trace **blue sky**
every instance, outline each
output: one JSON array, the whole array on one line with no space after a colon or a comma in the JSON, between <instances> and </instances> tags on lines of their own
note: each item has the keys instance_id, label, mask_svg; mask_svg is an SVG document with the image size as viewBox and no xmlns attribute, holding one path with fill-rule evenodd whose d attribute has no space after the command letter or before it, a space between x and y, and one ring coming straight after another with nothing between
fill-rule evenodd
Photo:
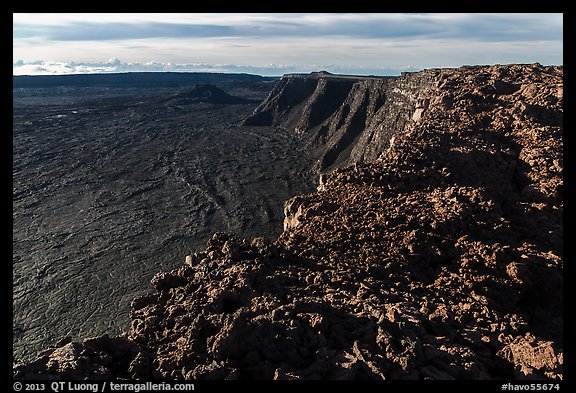
<instances>
[{"instance_id":1,"label":"blue sky","mask_svg":"<svg viewBox=\"0 0 576 393\"><path fill-rule=\"evenodd\" d=\"M340 73L388 75L434 67L458 67L462 65L524 63L563 64L563 15L550 13L542 14L468 14L464 13L400 14L331 13L327 14L267 14L263 13L215 14L13 14L13 75L143 71L188 71L243 72L267 75L324 70Z\"/></svg>"}]
</instances>

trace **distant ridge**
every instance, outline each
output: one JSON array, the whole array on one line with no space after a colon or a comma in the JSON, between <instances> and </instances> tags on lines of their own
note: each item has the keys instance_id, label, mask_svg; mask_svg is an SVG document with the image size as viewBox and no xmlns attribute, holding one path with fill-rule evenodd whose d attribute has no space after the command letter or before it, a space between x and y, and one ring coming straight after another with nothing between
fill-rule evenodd
<instances>
[{"instance_id":1,"label":"distant ridge","mask_svg":"<svg viewBox=\"0 0 576 393\"><path fill-rule=\"evenodd\" d=\"M128 73L98 74L45 75L29 76L13 76L13 88L31 88L65 86L74 86L78 87L93 86L116 87L150 87L173 86L191 86L199 84L216 84L239 83L245 82L252 83L260 81L273 80L278 78L249 74L219 73L197 72L190 73L180 72L132 72Z\"/></svg>"},{"instance_id":2,"label":"distant ridge","mask_svg":"<svg viewBox=\"0 0 576 393\"><path fill-rule=\"evenodd\" d=\"M244 103L250 100L245 100L241 98L229 95L228 93L211 84L203 84L201 85L197 85L190 89L186 89L169 97L166 101L172 104L183 104L183 105L202 102L217 104L235 104Z\"/></svg>"}]
</instances>

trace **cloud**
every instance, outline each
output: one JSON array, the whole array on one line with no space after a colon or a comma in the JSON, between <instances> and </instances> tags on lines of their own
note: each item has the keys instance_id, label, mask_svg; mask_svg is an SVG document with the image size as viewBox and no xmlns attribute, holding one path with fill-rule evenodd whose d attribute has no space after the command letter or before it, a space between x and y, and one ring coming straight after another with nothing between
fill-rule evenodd
<instances>
[{"instance_id":1,"label":"cloud","mask_svg":"<svg viewBox=\"0 0 576 393\"><path fill-rule=\"evenodd\" d=\"M19 25L14 25L13 32L14 38L26 38L39 37L52 41L92 41L138 39L157 37L165 38L188 37L210 37L231 35L231 30L228 26L185 24L177 24L147 22L143 23L69 23L63 26L47 25L37 25L30 27Z\"/></svg>"},{"instance_id":2,"label":"cloud","mask_svg":"<svg viewBox=\"0 0 576 393\"><path fill-rule=\"evenodd\" d=\"M563 64L562 14L360 14L353 13L325 14L243 14L13 14L13 61L20 60L25 63L13 68L15 73L60 71L65 72L116 72L146 70L231 70L269 75L282 73L283 69L270 64L281 64L305 72L315 66L347 69L354 73L378 73L399 72L411 64L418 64L423 68L469 64L522 63ZM113 65L101 61L111 57L122 58L125 63ZM42 64L32 67L36 59L43 59Z\"/></svg>"},{"instance_id":3,"label":"cloud","mask_svg":"<svg viewBox=\"0 0 576 393\"><path fill-rule=\"evenodd\" d=\"M132 63L125 63L115 57L105 62L80 63L74 62L50 62L34 61L29 63L19 60L13 63L13 75L50 75L104 73L135 72L215 72L238 73L247 73L268 76L278 76L288 73L325 70L336 73L367 75L398 75L403 71L415 71L422 68L414 65L407 65L400 68L374 67L359 67L354 65L322 64L299 65L295 64L242 65L234 64L182 63L164 63L160 62Z\"/></svg>"},{"instance_id":4,"label":"cloud","mask_svg":"<svg viewBox=\"0 0 576 393\"><path fill-rule=\"evenodd\" d=\"M247 38L264 37L268 39L275 37L321 37L336 36L381 39L396 39L422 37L453 39L468 38L478 40L546 40L562 38L562 14L377 14L231 14L185 14L178 17L163 14L147 15L98 14L78 15L74 17L64 17L58 14L51 15L58 23L50 20L50 13L41 18L14 17L13 37L17 39L39 37L54 41L79 41L190 37L226 37Z\"/></svg>"},{"instance_id":5,"label":"cloud","mask_svg":"<svg viewBox=\"0 0 576 393\"><path fill-rule=\"evenodd\" d=\"M563 36L562 27L563 23L562 14L460 14L452 18L448 18L441 24L446 27L446 32L440 36L445 38L462 39L469 39L479 41L499 42L548 41L555 41L562 40Z\"/></svg>"}]
</instances>

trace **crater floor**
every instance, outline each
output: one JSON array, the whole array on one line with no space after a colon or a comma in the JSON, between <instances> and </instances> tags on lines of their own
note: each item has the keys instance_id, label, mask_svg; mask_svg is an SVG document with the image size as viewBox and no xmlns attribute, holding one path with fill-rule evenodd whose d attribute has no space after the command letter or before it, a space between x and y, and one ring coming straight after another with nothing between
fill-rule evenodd
<instances>
[{"instance_id":1,"label":"crater floor","mask_svg":"<svg viewBox=\"0 0 576 393\"><path fill-rule=\"evenodd\" d=\"M248 86L227 91L232 95L244 99L235 104L218 104L179 99L179 88L68 88L14 89L13 131L13 353L16 358L28 359L40 349L67 335L74 337L124 331L128 323L129 304L133 298L150 290L150 280L154 273L181 265L185 257L204 244L214 231L224 231L276 238L282 230L283 202L294 195L310 192L313 188L311 165L303 155L298 140L289 134L270 127L250 127L238 125L268 93L268 86L252 89Z\"/></svg>"}]
</instances>

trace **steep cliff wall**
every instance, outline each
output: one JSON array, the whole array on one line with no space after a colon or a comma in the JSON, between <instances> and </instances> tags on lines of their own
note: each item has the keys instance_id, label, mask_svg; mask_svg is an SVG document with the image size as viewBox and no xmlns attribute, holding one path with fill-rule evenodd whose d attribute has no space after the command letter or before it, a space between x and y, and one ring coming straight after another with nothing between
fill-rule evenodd
<instances>
[{"instance_id":1,"label":"steep cliff wall","mask_svg":"<svg viewBox=\"0 0 576 393\"><path fill-rule=\"evenodd\" d=\"M302 136L310 153L318 160L318 169L325 171L357 162L367 162L375 160L389 147L392 136L405 130L407 126L420 120L435 86L439 70L427 70L419 73L404 73L398 78L346 77L323 73L314 73L307 75L291 75L283 77L268 97L244 123L248 125L262 125L282 127Z\"/></svg>"}]
</instances>

